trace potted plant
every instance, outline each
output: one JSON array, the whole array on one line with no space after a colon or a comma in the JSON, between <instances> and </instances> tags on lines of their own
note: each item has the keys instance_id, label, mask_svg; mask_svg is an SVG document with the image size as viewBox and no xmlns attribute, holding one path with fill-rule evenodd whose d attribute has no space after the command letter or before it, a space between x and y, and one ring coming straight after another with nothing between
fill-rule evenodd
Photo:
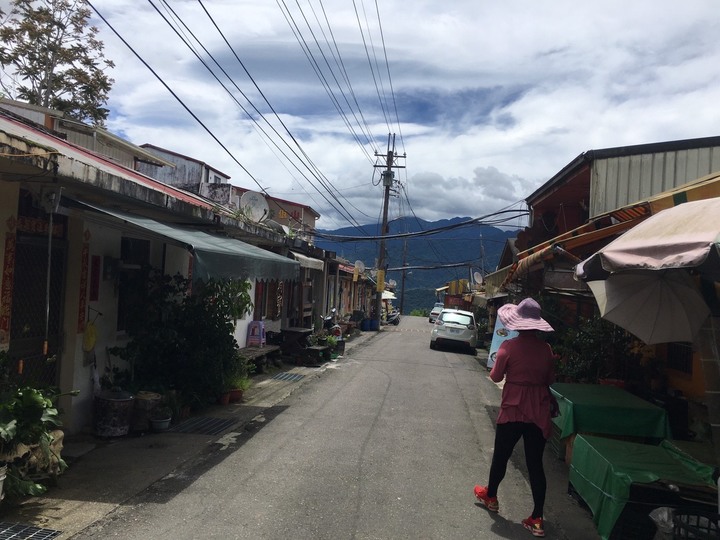
<instances>
[{"instance_id":1,"label":"potted plant","mask_svg":"<svg viewBox=\"0 0 720 540\"><path fill-rule=\"evenodd\" d=\"M119 355L130 363L135 387L161 392L169 388L176 390L184 399L192 400L193 408L203 408L219 398L225 399L228 392L228 375L239 351L239 346L234 336L235 322L246 313L251 312L253 306L249 292L252 285L246 280L210 280L193 282L180 276L168 276L149 268L137 286L139 298L133 308L127 330L130 341L119 349Z\"/></svg>"},{"instance_id":2,"label":"potted plant","mask_svg":"<svg viewBox=\"0 0 720 540\"><path fill-rule=\"evenodd\" d=\"M251 382L249 376L255 370L255 365L245 357L236 352L233 356L231 361L226 364L225 371L225 375L226 387L230 393L229 402L233 403L241 401L245 390L249 388Z\"/></svg>"},{"instance_id":3,"label":"potted plant","mask_svg":"<svg viewBox=\"0 0 720 540\"><path fill-rule=\"evenodd\" d=\"M28 495L39 495L45 492L47 488L38 481L56 476L64 471L67 467L59 452L59 443L63 437L58 411L54 403L61 394L29 387L11 389L7 392L0 405L0 464L5 466L5 476L2 488L1 499L6 493L14 497L20 497ZM77 395L77 390L68 395Z\"/></svg>"},{"instance_id":4,"label":"potted plant","mask_svg":"<svg viewBox=\"0 0 720 540\"><path fill-rule=\"evenodd\" d=\"M251 383L250 378L246 375L238 375L229 381L231 389L230 390L230 403L241 402L245 391L250 387Z\"/></svg>"},{"instance_id":5,"label":"potted plant","mask_svg":"<svg viewBox=\"0 0 720 540\"><path fill-rule=\"evenodd\" d=\"M151 427L154 432L161 432L166 431L169 429L172 418L172 409L167 406L159 406L150 414L150 421Z\"/></svg>"}]
</instances>

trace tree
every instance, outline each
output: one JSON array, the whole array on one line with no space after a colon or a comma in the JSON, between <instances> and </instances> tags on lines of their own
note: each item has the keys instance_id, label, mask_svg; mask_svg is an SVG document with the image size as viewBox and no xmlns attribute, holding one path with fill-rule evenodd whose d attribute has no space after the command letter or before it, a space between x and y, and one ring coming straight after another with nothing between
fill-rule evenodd
<instances>
[{"instance_id":1,"label":"tree","mask_svg":"<svg viewBox=\"0 0 720 540\"><path fill-rule=\"evenodd\" d=\"M98 28L89 24L91 11L84 0L11 0L11 9L7 15L0 13L0 85L8 97L25 101L32 104L59 110L76 120L89 122L102 126L110 111L104 106L108 99L108 94L114 81L105 72L114 67L114 63L103 56L104 43L97 38Z\"/></svg>"}]
</instances>

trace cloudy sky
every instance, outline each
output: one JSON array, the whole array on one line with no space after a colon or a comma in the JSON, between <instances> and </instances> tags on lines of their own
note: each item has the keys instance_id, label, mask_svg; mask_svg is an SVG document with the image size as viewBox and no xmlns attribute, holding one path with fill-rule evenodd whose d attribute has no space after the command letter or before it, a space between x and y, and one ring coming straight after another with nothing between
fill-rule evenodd
<instances>
[{"instance_id":1,"label":"cloudy sky","mask_svg":"<svg viewBox=\"0 0 720 540\"><path fill-rule=\"evenodd\" d=\"M96 18L107 57L115 61L108 128L138 144L147 142L198 158L232 176L232 183L309 205L322 214L319 228L349 226L348 214L360 224L379 221L383 190L377 184L390 133L394 133L397 153L407 154L396 176L402 183L401 196L391 199L390 218L412 213L428 221L459 216L477 217L515 206L579 154L590 149L720 135L720 13L716 0L649 0L585 2L574 0L248 0L91 0L96 9L208 129L204 129L105 23ZM224 84L218 83L158 12L170 20Z\"/></svg>"}]
</instances>

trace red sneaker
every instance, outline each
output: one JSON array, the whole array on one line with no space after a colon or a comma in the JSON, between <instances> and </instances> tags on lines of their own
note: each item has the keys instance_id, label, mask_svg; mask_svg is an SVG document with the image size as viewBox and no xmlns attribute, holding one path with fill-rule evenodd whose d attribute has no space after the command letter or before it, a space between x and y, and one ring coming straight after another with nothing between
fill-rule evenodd
<instances>
[{"instance_id":1,"label":"red sneaker","mask_svg":"<svg viewBox=\"0 0 720 540\"><path fill-rule=\"evenodd\" d=\"M536 518L528 517L522 521L523 526L528 530L536 537L544 537L545 533L543 525L543 517Z\"/></svg>"},{"instance_id":2,"label":"red sneaker","mask_svg":"<svg viewBox=\"0 0 720 540\"><path fill-rule=\"evenodd\" d=\"M497 497L488 497L488 490L486 486L482 486L476 485L474 489L474 493L477 499L483 503L489 511L494 512L499 512L499 505Z\"/></svg>"}]
</instances>

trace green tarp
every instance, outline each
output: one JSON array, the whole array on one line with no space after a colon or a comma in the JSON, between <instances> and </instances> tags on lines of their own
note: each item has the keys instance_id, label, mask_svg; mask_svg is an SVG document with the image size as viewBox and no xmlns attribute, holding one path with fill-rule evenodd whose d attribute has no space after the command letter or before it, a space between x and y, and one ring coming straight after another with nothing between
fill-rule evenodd
<instances>
[{"instance_id":1,"label":"green tarp","mask_svg":"<svg viewBox=\"0 0 720 540\"><path fill-rule=\"evenodd\" d=\"M686 485L717 487L712 478L713 468L694 460L681 452L670 443L665 441L659 446L655 446L586 435L578 435L574 442L569 477L570 482L577 492L591 509L598 532L603 540L608 538L627 501L631 483L651 483L659 480Z\"/></svg>"},{"instance_id":2,"label":"green tarp","mask_svg":"<svg viewBox=\"0 0 720 540\"><path fill-rule=\"evenodd\" d=\"M170 240L183 246L194 255L193 277L200 279L216 278L294 280L299 276L299 263L288 258L232 238L209 234L201 231L160 222L152 219L83 203L84 206L117 218Z\"/></svg>"},{"instance_id":3,"label":"green tarp","mask_svg":"<svg viewBox=\"0 0 720 540\"><path fill-rule=\"evenodd\" d=\"M572 383L555 383L550 387L558 402L561 414L552 420L560 430L560 438L564 438L576 433L602 434L654 439L660 440L671 437L667 415L665 410L634 395L620 388L609 385L578 384Z\"/></svg>"}]
</instances>

